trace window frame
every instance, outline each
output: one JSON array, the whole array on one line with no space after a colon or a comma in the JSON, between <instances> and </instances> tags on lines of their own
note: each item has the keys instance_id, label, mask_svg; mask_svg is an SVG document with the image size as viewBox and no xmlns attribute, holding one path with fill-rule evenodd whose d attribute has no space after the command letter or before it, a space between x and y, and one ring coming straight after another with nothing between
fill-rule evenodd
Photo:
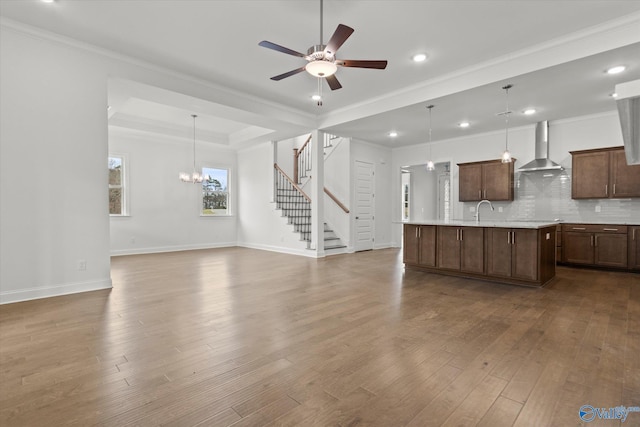
<instances>
[{"instance_id":1,"label":"window frame","mask_svg":"<svg viewBox=\"0 0 640 427\"><path fill-rule=\"evenodd\" d=\"M227 165L212 165L210 164L201 166L200 171L203 177L207 175L204 169L209 169L222 170L226 171L226 177L227 181L226 190L226 213L204 213L204 207L205 189L204 187L205 181L201 184L200 195L198 202L199 204L199 213L201 218L222 218L234 216L234 213L232 208L233 204L232 202L233 198L233 191L232 168Z\"/></svg>"},{"instance_id":2,"label":"window frame","mask_svg":"<svg viewBox=\"0 0 640 427\"><path fill-rule=\"evenodd\" d=\"M121 170L120 185L118 186L110 184L108 178L108 193L113 188L121 188L121 213L116 214L109 212L109 217L126 217L130 216L129 214L128 173L128 157L126 154L116 153L108 153L107 171L109 174L109 163L112 158L120 159L121 163Z\"/></svg>"}]
</instances>

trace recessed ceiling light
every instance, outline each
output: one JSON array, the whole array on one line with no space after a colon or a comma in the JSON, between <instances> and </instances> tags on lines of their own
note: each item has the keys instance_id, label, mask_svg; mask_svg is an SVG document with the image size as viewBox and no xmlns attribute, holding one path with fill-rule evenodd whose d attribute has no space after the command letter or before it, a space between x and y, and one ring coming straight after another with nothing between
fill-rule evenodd
<instances>
[{"instance_id":1,"label":"recessed ceiling light","mask_svg":"<svg viewBox=\"0 0 640 427\"><path fill-rule=\"evenodd\" d=\"M318 101L322 99L321 95L315 94L311 96L311 99L315 101Z\"/></svg>"},{"instance_id":2,"label":"recessed ceiling light","mask_svg":"<svg viewBox=\"0 0 640 427\"><path fill-rule=\"evenodd\" d=\"M524 110L524 114L527 115L531 115L536 113L536 110L534 108L531 108Z\"/></svg>"},{"instance_id":3,"label":"recessed ceiling light","mask_svg":"<svg viewBox=\"0 0 640 427\"><path fill-rule=\"evenodd\" d=\"M614 92L615 93L611 93L609 96L613 98L617 98L618 94Z\"/></svg>"},{"instance_id":4,"label":"recessed ceiling light","mask_svg":"<svg viewBox=\"0 0 640 427\"><path fill-rule=\"evenodd\" d=\"M622 65L618 66L612 67L606 70L607 74L617 74L623 72L626 68L625 66Z\"/></svg>"},{"instance_id":5,"label":"recessed ceiling light","mask_svg":"<svg viewBox=\"0 0 640 427\"><path fill-rule=\"evenodd\" d=\"M415 62L422 62L426 60L427 59L427 55L423 53L418 53L413 56L412 59Z\"/></svg>"},{"instance_id":6,"label":"recessed ceiling light","mask_svg":"<svg viewBox=\"0 0 640 427\"><path fill-rule=\"evenodd\" d=\"M54 3L55 0L41 0L42 2L47 3Z\"/></svg>"},{"instance_id":7,"label":"recessed ceiling light","mask_svg":"<svg viewBox=\"0 0 640 427\"><path fill-rule=\"evenodd\" d=\"M466 128L470 126L470 123L468 122L462 122L457 125L462 128Z\"/></svg>"},{"instance_id":8,"label":"recessed ceiling light","mask_svg":"<svg viewBox=\"0 0 640 427\"><path fill-rule=\"evenodd\" d=\"M395 131L390 131L388 135L393 138L393 137L397 137L398 135L399 134Z\"/></svg>"}]
</instances>

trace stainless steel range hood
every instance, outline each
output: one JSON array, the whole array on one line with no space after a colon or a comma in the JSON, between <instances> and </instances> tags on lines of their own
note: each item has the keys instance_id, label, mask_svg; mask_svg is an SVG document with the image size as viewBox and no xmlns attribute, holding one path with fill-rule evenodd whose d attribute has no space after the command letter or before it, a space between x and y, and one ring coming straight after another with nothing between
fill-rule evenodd
<instances>
[{"instance_id":1,"label":"stainless steel range hood","mask_svg":"<svg viewBox=\"0 0 640 427\"><path fill-rule=\"evenodd\" d=\"M619 84L615 87L617 96L616 100L620 121L626 156L627 164L632 165L636 165L640 164L640 80L637 80Z\"/></svg>"},{"instance_id":2,"label":"stainless steel range hood","mask_svg":"<svg viewBox=\"0 0 640 427\"><path fill-rule=\"evenodd\" d=\"M535 159L521 167L518 171L527 172L557 170L563 170L562 166L549 159L549 126L548 121L544 121L536 123L535 134Z\"/></svg>"}]
</instances>

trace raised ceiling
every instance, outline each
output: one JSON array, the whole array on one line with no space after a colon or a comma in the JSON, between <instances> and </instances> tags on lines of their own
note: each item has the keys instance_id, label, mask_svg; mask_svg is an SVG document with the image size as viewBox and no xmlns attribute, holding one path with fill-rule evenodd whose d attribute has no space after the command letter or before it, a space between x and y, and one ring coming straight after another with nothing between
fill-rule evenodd
<instances>
[{"instance_id":1,"label":"raised ceiling","mask_svg":"<svg viewBox=\"0 0 640 427\"><path fill-rule=\"evenodd\" d=\"M640 1L621 0L489 1L325 0L324 5L324 42L340 22L356 29L336 55L344 59L385 59L390 62L386 70L339 69L337 75L344 88L331 92L325 85L323 106L318 108L310 98L317 88L317 81L305 72L275 83L270 77L302 66L304 60L257 46L261 40L268 40L302 52L319 41L319 0L244 0L80 1L58 0L52 4L26 0L16 1L1 0L0 11L4 23L22 23L177 71L272 103L275 108L291 109L315 118L317 126L337 134L389 146L399 146L424 142L426 125L425 104L434 102L434 140L499 129L504 123L494 115L504 109L501 87L506 82L515 84L510 94L514 112L531 105L540 111L535 117L514 117L513 126L616 109L610 96L616 83L640 78ZM170 97L139 97L125 93L113 94L112 124L131 127L136 122L154 132L177 127L191 128L189 103L169 102ZM293 132L219 106L206 107L204 100L199 106L210 113L202 115L203 130L212 142L241 146L242 142ZM606 76L603 69L620 63L628 66L624 74ZM412 54L426 52L430 59L422 63L411 62ZM473 125L465 131L454 126L461 120L469 120ZM400 136L392 141L386 135L393 128Z\"/></svg>"}]
</instances>

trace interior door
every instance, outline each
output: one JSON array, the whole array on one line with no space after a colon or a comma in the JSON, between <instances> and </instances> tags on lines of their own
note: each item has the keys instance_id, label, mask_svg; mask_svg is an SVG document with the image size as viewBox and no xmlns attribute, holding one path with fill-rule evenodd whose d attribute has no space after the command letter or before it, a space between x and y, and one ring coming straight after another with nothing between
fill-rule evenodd
<instances>
[{"instance_id":1,"label":"interior door","mask_svg":"<svg viewBox=\"0 0 640 427\"><path fill-rule=\"evenodd\" d=\"M355 195L356 199L355 222L355 251L371 250L374 246L374 226L375 222L374 201L374 164L355 160Z\"/></svg>"}]
</instances>

